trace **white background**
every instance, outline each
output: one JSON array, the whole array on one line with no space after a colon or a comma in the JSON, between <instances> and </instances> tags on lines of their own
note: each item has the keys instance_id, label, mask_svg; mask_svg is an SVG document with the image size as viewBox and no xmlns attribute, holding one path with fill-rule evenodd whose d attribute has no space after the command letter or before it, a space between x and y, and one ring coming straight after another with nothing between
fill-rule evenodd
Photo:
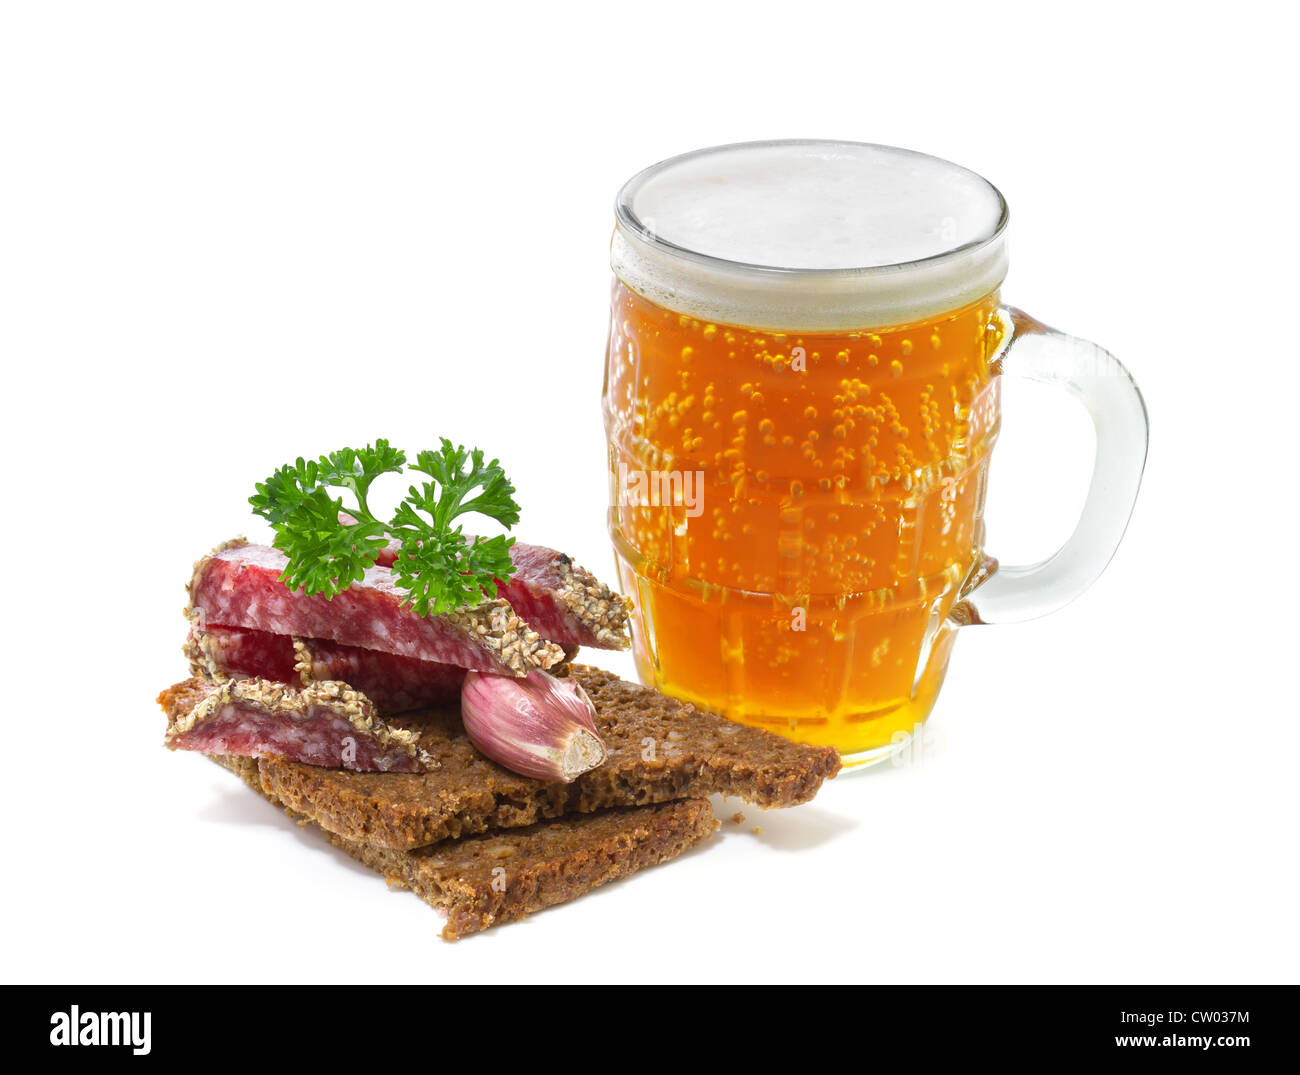
<instances>
[{"instance_id":1,"label":"white background","mask_svg":"<svg viewBox=\"0 0 1300 1075\"><path fill-rule=\"evenodd\" d=\"M259 3L10 4L0 23L0 340L4 364L3 616L6 708L3 977L14 980L337 981L575 980L1186 981L1296 980L1298 943L1295 642L1296 211L1293 34L1268 5L1019 5L626 3L612 6ZM609 579L600 395L613 194L630 174L663 157L708 144L792 135L901 144L959 161L994 180L1011 202L1013 267L1003 295L1047 322L1100 341L1127 362L1145 393L1153 422L1148 474L1126 542L1101 582L1068 609L1040 622L964 632L920 758L834 782L808 807L748 816L698 851L573 903L453 946L438 941L439 916L293 825L203 758L164 751L155 693L182 675L182 585L196 556L233 533L264 534L244 503L254 482L288 459L384 436L414 451L445 435L498 454L521 493L524 538L564 548ZM1070 531L1088 478L1091 427L1073 401L1009 385L989 509L990 551L1008 563L1046 556ZM629 660L596 653L596 662L630 673Z\"/></svg>"}]
</instances>

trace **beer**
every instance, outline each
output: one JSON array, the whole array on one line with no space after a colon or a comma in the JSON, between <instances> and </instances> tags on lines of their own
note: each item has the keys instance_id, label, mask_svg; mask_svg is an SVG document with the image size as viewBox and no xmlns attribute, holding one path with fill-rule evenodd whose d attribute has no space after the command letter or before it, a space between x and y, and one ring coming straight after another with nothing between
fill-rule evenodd
<instances>
[{"instance_id":1,"label":"beer","mask_svg":"<svg viewBox=\"0 0 1300 1075\"><path fill-rule=\"evenodd\" d=\"M622 587L636 598L636 653L640 675L663 691L748 723L770 726L804 742L834 745L850 756L883 746L924 719L945 672L953 630L946 622L958 595L983 563L981 518L989 455L997 433L997 384L988 367L1001 339L996 294L926 323L848 333L773 332L704 321L651 303L619 283L614 292L610 354L635 354L635 362L612 362L606 397L611 430L612 530ZM628 475L682 475L676 505L641 493Z\"/></svg>"}]
</instances>

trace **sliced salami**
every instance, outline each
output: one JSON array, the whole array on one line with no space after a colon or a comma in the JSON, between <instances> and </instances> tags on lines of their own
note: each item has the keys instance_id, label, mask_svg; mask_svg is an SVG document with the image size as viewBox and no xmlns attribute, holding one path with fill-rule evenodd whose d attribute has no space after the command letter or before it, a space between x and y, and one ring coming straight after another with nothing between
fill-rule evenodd
<instances>
[{"instance_id":1,"label":"sliced salami","mask_svg":"<svg viewBox=\"0 0 1300 1075\"><path fill-rule=\"evenodd\" d=\"M298 686L303 682L297 667L298 660L293 637L244 628L211 625L205 628L196 624L191 628L183 650L189 659L191 674L218 682L234 678L261 678Z\"/></svg>"},{"instance_id":2,"label":"sliced salami","mask_svg":"<svg viewBox=\"0 0 1300 1075\"><path fill-rule=\"evenodd\" d=\"M321 682L298 688L260 679L240 679L196 688L184 701L184 714L169 723L164 742L169 748L219 755L284 758L315 766L365 772L422 773L432 761L419 750L418 735L408 730L393 728L382 722L368 698L341 682Z\"/></svg>"},{"instance_id":3,"label":"sliced salami","mask_svg":"<svg viewBox=\"0 0 1300 1075\"><path fill-rule=\"evenodd\" d=\"M220 547L196 564L190 587L190 617L204 627L211 625L242 627L275 634L326 640L426 661L503 674L523 675L533 668L548 668L566 658L562 647L545 639L500 598L438 616L420 617L403 604L404 596L387 568L378 565L367 570L363 579L332 598L291 590L279 580L288 560L274 548L236 541Z\"/></svg>"},{"instance_id":4,"label":"sliced salami","mask_svg":"<svg viewBox=\"0 0 1300 1075\"><path fill-rule=\"evenodd\" d=\"M589 571L574 563L568 555L550 548L516 542L509 552L516 571L508 581L498 581L498 597L505 599L519 616L543 637L566 647L571 653L580 646L617 650L629 647L627 600L601 582ZM390 567L400 553L400 547L390 543L375 560L381 566Z\"/></svg>"},{"instance_id":5,"label":"sliced salami","mask_svg":"<svg viewBox=\"0 0 1300 1075\"><path fill-rule=\"evenodd\" d=\"M221 626L193 627L185 647L192 673L218 681L231 678L261 678L298 686L320 681L343 681L367 696L380 713L398 713L457 700L466 669L318 639L302 639L245 628Z\"/></svg>"}]
</instances>

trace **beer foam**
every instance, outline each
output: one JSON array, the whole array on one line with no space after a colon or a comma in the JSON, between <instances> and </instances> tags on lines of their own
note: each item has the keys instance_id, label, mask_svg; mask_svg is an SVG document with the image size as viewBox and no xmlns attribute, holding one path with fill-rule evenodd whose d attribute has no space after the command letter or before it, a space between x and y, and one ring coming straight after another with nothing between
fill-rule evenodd
<instances>
[{"instance_id":1,"label":"beer foam","mask_svg":"<svg viewBox=\"0 0 1300 1075\"><path fill-rule=\"evenodd\" d=\"M739 144L698 151L659 163L637 175L620 191L611 257L614 271L629 287L656 303L703 319L772 330L837 331L905 324L966 305L997 289L1006 273L1005 202L997 189L978 175L950 162L908 150L860 143L798 140Z\"/></svg>"}]
</instances>

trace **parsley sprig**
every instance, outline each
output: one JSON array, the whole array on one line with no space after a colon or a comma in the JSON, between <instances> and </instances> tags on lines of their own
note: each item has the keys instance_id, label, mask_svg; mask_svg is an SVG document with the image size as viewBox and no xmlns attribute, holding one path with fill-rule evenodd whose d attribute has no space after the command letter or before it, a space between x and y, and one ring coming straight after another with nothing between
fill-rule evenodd
<instances>
[{"instance_id":1,"label":"parsley sprig","mask_svg":"<svg viewBox=\"0 0 1300 1075\"><path fill-rule=\"evenodd\" d=\"M415 483L387 523L372 513L368 500L372 483L384 474L400 474L408 464L405 453L382 439L361 449L344 448L309 462L301 458L275 471L249 499L255 513L269 521L275 533L273 544L289 558L281 579L290 589L332 597L359 581L390 541L400 542L400 552L392 566L395 583L409 594L406 601L418 615L435 615L497 596L497 580L506 580L514 573L509 551L515 539L502 536L468 539L454 520L473 512L492 518L509 528L520 520L515 490L495 458L485 464L481 449L466 450L443 437L438 451L421 451L408 468L432 479ZM349 491L352 502L347 504L333 490Z\"/></svg>"}]
</instances>

